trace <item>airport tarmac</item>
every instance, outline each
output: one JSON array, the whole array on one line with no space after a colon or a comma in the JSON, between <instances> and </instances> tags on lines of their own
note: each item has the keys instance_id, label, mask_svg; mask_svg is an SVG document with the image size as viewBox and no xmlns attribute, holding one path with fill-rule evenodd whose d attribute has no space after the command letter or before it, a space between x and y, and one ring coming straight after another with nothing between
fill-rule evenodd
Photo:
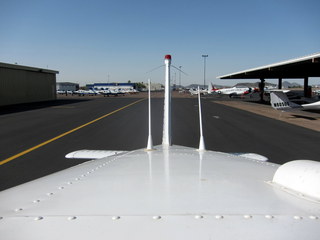
<instances>
[{"instance_id":1,"label":"airport tarmac","mask_svg":"<svg viewBox=\"0 0 320 240\"><path fill-rule=\"evenodd\" d=\"M264 104L260 103L258 94L251 99L249 95L241 98L230 98L225 95L212 95L202 96L202 98L209 99L216 103L225 105L231 107L254 113L260 115L271 118L288 123L303 127L320 132L320 111L307 111L297 110L290 112L278 111L272 108L268 102ZM173 92L173 98L197 98L197 96L192 96L189 92L181 93L177 92ZM163 97L163 93L159 92L155 93L153 97ZM144 93L140 93L140 96L148 96Z\"/></svg>"},{"instance_id":2,"label":"airport tarmac","mask_svg":"<svg viewBox=\"0 0 320 240\"><path fill-rule=\"evenodd\" d=\"M260 102L250 101L225 101L215 101L215 103L224 104L224 105L232 107L251 112L256 114L275 119L281 121L299 126L320 132L320 111L304 111L300 110L288 112L281 111L275 110L269 105L263 104L258 103Z\"/></svg>"},{"instance_id":3,"label":"airport tarmac","mask_svg":"<svg viewBox=\"0 0 320 240\"><path fill-rule=\"evenodd\" d=\"M14 186L78 164L85 160L72 160L64 158L65 154L79 149L132 150L145 147L147 142L147 102L145 93L141 93L127 97L100 97L60 96L56 102L30 104L0 109L0 120L1 124L0 137L0 163L0 190ZM204 133L207 149L226 152L253 152L266 156L272 162L281 164L291 160L302 159L320 160L318 147L320 140L319 132L260 115L222 104L222 100L226 102L238 102L234 100L203 97L203 108ZM172 112L172 140L173 144L194 147L198 147L199 137L198 103L196 97L185 96L174 93ZM152 101L152 119L153 141L155 145L161 144L162 130L163 104L162 93L154 93ZM319 122L319 118L313 121Z\"/></svg>"}]
</instances>

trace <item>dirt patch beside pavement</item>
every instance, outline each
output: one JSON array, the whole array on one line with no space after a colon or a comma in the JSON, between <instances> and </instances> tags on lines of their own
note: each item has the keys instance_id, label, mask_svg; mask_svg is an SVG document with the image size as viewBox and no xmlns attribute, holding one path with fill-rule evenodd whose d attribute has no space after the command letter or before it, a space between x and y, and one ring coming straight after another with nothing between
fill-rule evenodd
<instances>
[{"instance_id":1,"label":"dirt patch beside pavement","mask_svg":"<svg viewBox=\"0 0 320 240\"><path fill-rule=\"evenodd\" d=\"M236 108L247 111L267 117L275 119L303 127L317 131L320 131L320 113L315 113L297 110L292 112L284 112L275 110L270 106L256 103L241 101L215 101L213 102Z\"/></svg>"}]
</instances>

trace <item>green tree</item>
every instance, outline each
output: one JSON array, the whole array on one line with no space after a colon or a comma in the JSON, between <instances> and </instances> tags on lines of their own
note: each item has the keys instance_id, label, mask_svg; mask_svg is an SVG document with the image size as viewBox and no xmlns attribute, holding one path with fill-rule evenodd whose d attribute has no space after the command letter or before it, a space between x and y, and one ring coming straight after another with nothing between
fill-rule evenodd
<instances>
[{"instance_id":1,"label":"green tree","mask_svg":"<svg viewBox=\"0 0 320 240\"><path fill-rule=\"evenodd\" d=\"M138 82L136 83L135 84L137 89L141 89L146 88L146 87L143 82Z\"/></svg>"}]
</instances>

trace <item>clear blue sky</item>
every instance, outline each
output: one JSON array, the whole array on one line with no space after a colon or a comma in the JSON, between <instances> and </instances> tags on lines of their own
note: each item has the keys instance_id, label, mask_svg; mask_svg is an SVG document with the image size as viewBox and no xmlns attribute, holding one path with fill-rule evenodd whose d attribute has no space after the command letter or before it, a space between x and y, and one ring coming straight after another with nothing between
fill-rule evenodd
<instances>
[{"instance_id":1,"label":"clear blue sky","mask_svg":"<svg viewBox=\"0 0 320 240\"><path fill-rule=\"evenodd\" d=\"M218 0L85 0L27 0L2 0L0 7L0 62L13 63L30 66L60 70L57 81L77 82L81 84L99 82L112 82L141 81L146 82L149 77L155 82L163 82L164 70L160 69L148 74L146 72L162 64L165 54L171 54L175 66L181 66L188 76L182 75L182 84L203 83L203 61L202 54L208 54L206 77L207 82L232 85L236 81L216 80L217 76L277 62L310 54L320 52L320 0ZM320 81L312 78L311 83Z\"/></svg>"}]
</instances>

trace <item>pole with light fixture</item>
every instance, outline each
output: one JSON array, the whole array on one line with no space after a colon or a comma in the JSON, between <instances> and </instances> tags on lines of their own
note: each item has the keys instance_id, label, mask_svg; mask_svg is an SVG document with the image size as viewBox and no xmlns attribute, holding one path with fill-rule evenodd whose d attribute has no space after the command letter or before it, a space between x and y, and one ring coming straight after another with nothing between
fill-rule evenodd
<instances>
[{"instance_id":1,"label":"pole with light fixture","mask_svg":"<svg viewBox=\"0 0 320 240\"><path fill-rule=\"evenodd\" d=\"M209 56L207 55L202 55L202 56L204 59L204 90L206 85L206 83L205 85L206 75L206 58Z\"/></svg>"}]
</instances>

